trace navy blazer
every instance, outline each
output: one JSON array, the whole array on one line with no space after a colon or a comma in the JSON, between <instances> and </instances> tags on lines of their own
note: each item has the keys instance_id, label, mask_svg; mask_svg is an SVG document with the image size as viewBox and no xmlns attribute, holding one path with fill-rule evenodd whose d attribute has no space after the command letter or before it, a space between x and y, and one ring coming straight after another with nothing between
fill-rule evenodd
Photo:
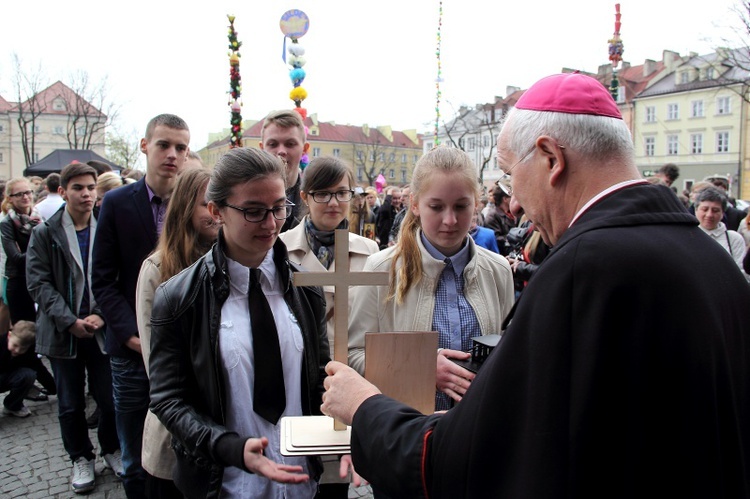
<instances>
[{"instance_id":1,"label":"navy blazer","mask_svg":"<svg viewBox=\"0 0 750 499\"><path fill-rule=\"evenodd\" d=\"M106 350L112 357L140 358L141 354L123 345L131 337L138 334L136 315L136 287L142 261L156 248L157 233L144 177L137 182L115 189L106 194L101 205L96 232L96 243L93 250L92 281L92 288L96 301L103 313L107 325Z\"/></svg>"}]
</instances>

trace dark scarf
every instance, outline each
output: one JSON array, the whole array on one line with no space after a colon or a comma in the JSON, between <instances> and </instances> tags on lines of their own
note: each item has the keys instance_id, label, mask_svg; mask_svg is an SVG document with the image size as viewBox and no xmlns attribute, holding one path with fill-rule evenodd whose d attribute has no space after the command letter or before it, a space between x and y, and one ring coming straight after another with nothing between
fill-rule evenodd
<instances>
[{"instance_id":1,"label":"dark scarf","mask_svg":"<svg viewBox=\"0 0 750 499\"><path fill-rule=\"evenodd\" d=\"M305 233L308 244L312 251L317 257L321 264L328 270L334 259L335 230L329 231L322 231L316 228L308 216L305 221ZM340 224L335 229L348 229L348 219L344 218Z\"/></svg>"}]
</instances>

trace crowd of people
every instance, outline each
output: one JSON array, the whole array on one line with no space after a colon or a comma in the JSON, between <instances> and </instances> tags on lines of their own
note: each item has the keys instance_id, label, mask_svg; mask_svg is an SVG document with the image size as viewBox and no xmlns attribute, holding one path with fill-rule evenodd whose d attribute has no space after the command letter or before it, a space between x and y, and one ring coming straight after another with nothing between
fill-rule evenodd
<instances>
[{"instance_id":1,"label":"crowd of people","mask_svg":"<svg viewBox=\"0 0 750 499\"><path fill-rule=\"evenodd\" d=\"M652 181L643 180L634 165L630 135L608 91L589 76L554 75L531 86L508 116L498 140L498 161L506 175L484 194L470 157L460 149L437 147L417 161L410 184L377 190L357 185L350 165L336 157L315 157L303 171L299 164L309 146L302 118L294 111L274 111L265 118L259 147L231 149L209 170L191 150L188 124L173 114L152 118L140 145L147 162L144 176L107 171L107 165L74 163L42 180L19 178L6 181L1 222L3 287L0 323L9 336L0 351L0 390L8 391L2 412L14 418L32 415L22 401L57 397L61 439L71 462L71 489L78 494L94 490L96 450L88 435L86 385L97 406L96 431L101 460L122 478L127 498L215 497L346 498L349 484L370 480L377 497L588 497L668 494L689 497L746 497L750 492L750 380L748 215L733 206L720 179L695 185L682 199L669 188L680 172L667 164ZM435 415L425 416L385 396L364 379L365 332L437 331L439 348L435 354ZM335 230L349 230L349 270L388 272L389 285L356 287L349 296L348 367L332 361L335 287L294 287L295 272L336 270ZM352 426L352 456L284 456L280 450L281 417L328 414ZM478 374L454 362L468 360L474 336L501 334L503 339Z\"/></svg>"}]
</instances>

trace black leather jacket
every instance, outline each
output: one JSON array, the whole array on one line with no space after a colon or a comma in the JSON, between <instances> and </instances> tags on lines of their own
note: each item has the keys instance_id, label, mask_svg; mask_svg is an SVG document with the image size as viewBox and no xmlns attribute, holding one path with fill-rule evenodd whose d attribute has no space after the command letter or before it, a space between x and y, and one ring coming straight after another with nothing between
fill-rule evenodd
<instances>
[{"instance_id":1,"label":"black leather jacket","mask_svg":"<svg viewBox=\"0 0 750 499\"><path fill-rule=\"evenodd\" d=\"M223 249L223 237L220 233L218 243L193 265L161 285L156 291L152 315L152 331L150 365L150 407L173 436L173 446L178 461L172 474L176 485L187 498L219 497L224 467L232 465L244 469L242 449L247 438L260 435L239 435L225 428L226 390L221 373L218 333L222 306L229 295L229 275ZM286 248L280 239L274 244L274 260L285 288L285 300L299 322L304 344L302 376L302 408L304 415L320 414L325 365L330 359L325 320L325 299L319 287L292 287L293 273L301 269L288 261ZM322 469L316 457L309 464L313 479Z\"/></svg>"}]
</instances>

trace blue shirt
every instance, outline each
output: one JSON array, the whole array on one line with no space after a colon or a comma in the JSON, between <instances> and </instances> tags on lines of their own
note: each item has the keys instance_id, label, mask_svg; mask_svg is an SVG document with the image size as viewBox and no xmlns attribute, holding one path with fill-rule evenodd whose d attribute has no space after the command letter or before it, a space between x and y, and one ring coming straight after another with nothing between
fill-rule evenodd
<instances>
[{"instance_id":1,"label":"blue shirt","mask_svg":"<svg viewBox=\"0 0 750 499\"><path fill-rule=\"evenodd\" d=\"M454 256L447 257L434 247L422 233L421 240L428 253L435 259L444 261L446 265L439 279L435 295L435 304L432 327L438 332L439 347L462 351L469 351L472 346L471 338L481 335L480 327L474 311L464 296L464 278L463 273L471 258L469 251L469 244L465 244ZM436 394L436 410L445 410L451 408L451 399L445 394L440 392Z\"/></svg>"}]
</instances>

